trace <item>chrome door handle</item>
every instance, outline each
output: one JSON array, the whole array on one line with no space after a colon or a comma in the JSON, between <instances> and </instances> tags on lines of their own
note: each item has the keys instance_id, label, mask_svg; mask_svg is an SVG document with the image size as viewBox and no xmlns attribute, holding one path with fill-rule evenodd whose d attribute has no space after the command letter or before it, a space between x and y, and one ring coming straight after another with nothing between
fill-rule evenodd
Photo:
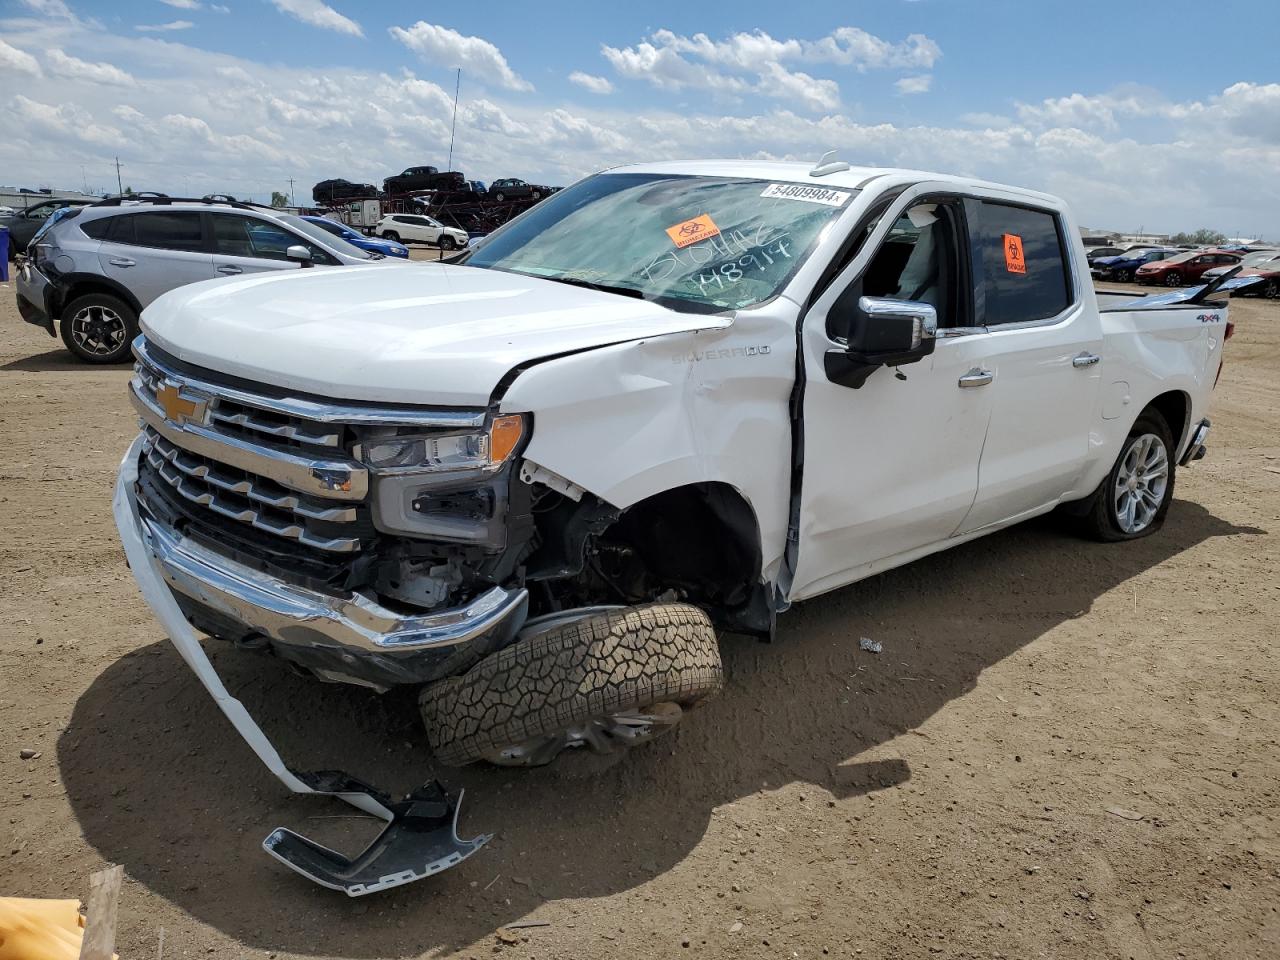
<instances>
[{"instance_id":1,"label":"chrome door handle","mask_svg":"<svg viewBox=\"0 0 1280 960\"><path fill-rule=\"evenodd\" d=\"M1079 368L1083 368L1091 366L1100 362L1100 356L1087 353L1082 353L1073 358L1072 362L1074 367Z\"/></svg>"},{"instance_id":2,"label":"chrome door handle","mask_svg":"<svg viewBox=\"0 0 1280 960\"><path fill-rule=\"evenodd\" d=\"M959 387L964 388L970 388L977 387L989 384L993 381L994 376L992 372L978 368L973 368L966 374L960 377L958 383Z\"/></svg>"},{"instance_id":3,"label":"chrome door handle","mask_svg":"<svg viewBox=\"0 0 1280 960\"><path fill-rule=\"evenodd\" d=\"M240 266L228 264L217 267L217 272L227 275L232 275L241 274L243 270Z\"/></svg>"},{"instance_id":4,"label":"chrome door handle","mask_svg":"<svg viewBox=\"0 0 1280 960\"><path fill-rule=\"evenodd\" d=\"M136 265L136 261L132 259L121 257L113 257L108 260L109 264L114 266L127 268Z\"/></svg>"}]
</instances>

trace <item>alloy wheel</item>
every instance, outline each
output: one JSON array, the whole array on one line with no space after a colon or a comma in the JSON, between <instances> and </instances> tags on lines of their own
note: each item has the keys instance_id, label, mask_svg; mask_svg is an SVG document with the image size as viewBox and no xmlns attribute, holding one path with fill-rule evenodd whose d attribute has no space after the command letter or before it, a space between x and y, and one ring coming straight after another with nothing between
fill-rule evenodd
<instances>
[{"instance_id":1,"label":"alloy wheel","mask_svg":"<svg viewBox=\"0 0 1280 960\"><path fill-rule=\"evenodd\" d=\"M128 325L123 317L110 308L104 306L90 305L82 308L71 318L71 336L74 341L85 353L97 356L109 356L120 350L128 335Z\"/></svg>"},{"instance_id":2,"label":"alloy wheel","mask_svg":"<svg viewBox=\"0 0 1280 960\"><path fill-rule=\"evenodd\" d=\"M1127 534L1136 534L1146 529L1154 521L1166 496L1169 482L1169 456L1163 440L1155 434L1147 433L1132 438L1118 466L1113 494L1113 506L1115 518L1121 530Z\"/></svg>"}]
</instances>

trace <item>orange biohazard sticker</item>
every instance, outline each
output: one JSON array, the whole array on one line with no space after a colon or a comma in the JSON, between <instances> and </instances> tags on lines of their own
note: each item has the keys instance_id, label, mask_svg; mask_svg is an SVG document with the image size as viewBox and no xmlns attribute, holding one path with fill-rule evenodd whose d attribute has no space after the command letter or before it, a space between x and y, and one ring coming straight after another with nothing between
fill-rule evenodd
<instances>
[{"instance_id":1,"label":"orange biohazard sticker","mask_svg":"<svg viewBox=\"0 0 1280 960\"><path fill-rule=\"evenodd\" d=\"M1003 234L1003 241L1007 271L1012 273L1025 274L1026 270L1022 239L1019 235Z\"/></svg>"},{"instance_id":2,"label":"orange biohazard sticker","mask_svg":"<svg viewBox=\"0 0 1280 960\"><path fill-rule=\"evenodd\" d=\"M703 214L668 228L666 232L677 247L682 249L697 242L719 235L721 231L708 214Z\"/></svg>"}]
</instances>

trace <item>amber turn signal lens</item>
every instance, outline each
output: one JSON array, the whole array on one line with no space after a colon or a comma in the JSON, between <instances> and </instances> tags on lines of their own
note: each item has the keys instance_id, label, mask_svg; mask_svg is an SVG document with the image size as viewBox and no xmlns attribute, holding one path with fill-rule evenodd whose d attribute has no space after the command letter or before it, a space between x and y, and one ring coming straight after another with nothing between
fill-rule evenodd
<instances>
[{"instance_id":1,"label":"amber turn signal lens","mask_svg":"<svg viewBox=\"0 0 1280 960\"><path fill-rule=\"evenodd\" d=\"M517 447L523 435L524 419L521 415L505 415L494 418L489 430L489 440L490 462L496 464L504 462Z\"/></svg>"}]
</instances>

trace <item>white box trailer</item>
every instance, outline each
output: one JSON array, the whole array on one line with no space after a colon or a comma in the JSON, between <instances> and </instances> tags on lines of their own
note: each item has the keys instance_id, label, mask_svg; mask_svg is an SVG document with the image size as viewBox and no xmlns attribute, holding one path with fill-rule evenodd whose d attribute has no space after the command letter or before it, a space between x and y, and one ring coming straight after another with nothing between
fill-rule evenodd
<instances>
[{"instance_id":1,"label":"white box trailer","mask_svg":"<svg viewBox=\"0 0 1280 960\"><path fill-rule=\"evenodd\" d=\"M337 209L343 222L352 227L366 231L376 225L382 216L382 203L376 199L349 200Z\"/></svg>"}]
</instances>

